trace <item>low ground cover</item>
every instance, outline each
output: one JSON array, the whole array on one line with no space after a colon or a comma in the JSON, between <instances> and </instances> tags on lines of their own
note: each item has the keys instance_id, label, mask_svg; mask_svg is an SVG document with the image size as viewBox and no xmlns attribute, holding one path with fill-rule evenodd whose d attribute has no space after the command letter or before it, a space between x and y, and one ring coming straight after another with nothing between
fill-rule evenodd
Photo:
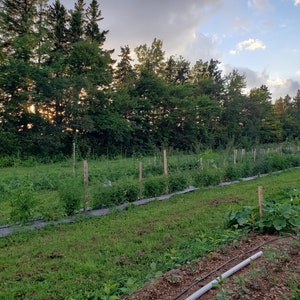
<instances>
[{"instance_id":1,"label":"low ground cover","mask_svg":"<svg viewBox=\"0 0 300 300\"><path fill-rule=\"evenodd\" d=\"M242 232L225 228L226 218L230 211L240 209L246 205L257 205L257 186L263 186L265 195L278 195L288 187L298 187L300 177L300 169L296 169L230 186L202 188L189 194L176 196L166 201L155 201L140 207L129 206L126 211L116 211L106 216L78 220L73 224L53 226L31 232L22 232L0 239L0 298L9 299L118 299L123 295L131 294L146 282L174 268L204 256L230 241L237 241Z\"/></svg>"}]
</instances>

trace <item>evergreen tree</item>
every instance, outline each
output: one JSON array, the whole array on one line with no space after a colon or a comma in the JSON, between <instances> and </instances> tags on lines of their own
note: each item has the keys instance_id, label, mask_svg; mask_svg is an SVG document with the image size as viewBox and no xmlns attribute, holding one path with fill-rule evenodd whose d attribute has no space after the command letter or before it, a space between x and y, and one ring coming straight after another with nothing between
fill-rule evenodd
<instances>
[{"instance_id":1,"label":"evergreen tree","mask_svg":"<svg viewBox=\"0 0 300 300\"><path fill-rule=\"evenodd\" d=\"M99 47L103 45L106 39L106 35L107 35L109 31L107 30L100 31L99 25L98 25L101 20L103 20L103 17L101 17L102 14L98 4L97 0L92 0L86 12L86 17L87 21L86 23L85 32L86 36L90 38L93 41L95 41L99 43Z\"/></svg>"},{"instance_id":2,"label":"evergreen tree","mask_svg":"<svg viewBox=\"0 0 300 300\"><path fill-rule=\"evenodd\" d=\"M176 59L172 56L167 60L164 74L165 72L165 80L170 84L184 84L188 82L190 74L190 63L181 56L180 55L178 59Z\"/></svg>"},{"instance_id":3,"label":"evergreen tree","mask_svg":"<svg viewBox=\"0 0 300 300\"><path fill-rule=\"evenodd\" d=\"M119 55L120 59L119 63L117 64L116 69L114 75L114 80L116 85L120 87L120 86L125 87L133 86L134 83L136 79L136 74L134 70L133 71L132 63L133 59L130 56L130 49L128 45L124 47L121 47L121 54Z\"/></svg>"},{"instance_id":4,"label":"evergreen tree","mask_svg":"<svg viewBox=\"0 0 300 300\"><path fill-rule=\"evenodd\" d=\"M71 43L74 43L79 41L83 39L84 30L85 24L85 17L84 10L85 5L84 0L78 0L75 4L74 10L71 11L70 26L70 39Z\"/></svg>"}]
</instances>

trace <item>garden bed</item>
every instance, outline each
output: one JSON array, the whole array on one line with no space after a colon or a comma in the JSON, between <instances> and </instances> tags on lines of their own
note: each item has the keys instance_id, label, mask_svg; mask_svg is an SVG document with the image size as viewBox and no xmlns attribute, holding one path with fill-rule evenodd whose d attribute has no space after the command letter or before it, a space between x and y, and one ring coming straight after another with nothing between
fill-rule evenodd
<instances>
[{"instance_id":1,"label":"garden bed","mask_svg":"<svg viewBox=\"0 0 300 300\"><path fill-rule=\"evenodd\" d=\"M232 242L227 246L207 255L198 261L193 261L153 279L147 283L139 290L132 295L122 298L125 300L131 300L135 299L144 300L159 300L163 299L168 300L184 300L207 283L216 278L226 271L258 251L263 251L263 255L248 265L201 296L199 299L203 300L222 299L257 299L261 300L268 299L290 299L298 288L298 296L299 298L300 246L299 236L289 236L283 237L277 236L252 234L240 238L239 240ZM203 280L200 280L214 270L218 270Z\"/></svg>"}]
</instances>

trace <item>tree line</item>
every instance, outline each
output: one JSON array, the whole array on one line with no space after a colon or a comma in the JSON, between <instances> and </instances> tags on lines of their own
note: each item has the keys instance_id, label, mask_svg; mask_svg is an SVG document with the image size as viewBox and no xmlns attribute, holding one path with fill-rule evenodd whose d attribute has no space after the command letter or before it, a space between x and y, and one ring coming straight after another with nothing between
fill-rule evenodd
<instances>
[{"instance_id":1,"label":"tree line","mask_svg":"<svg viewBox=\"0 0 300 300\"><path fill-rule=\"evenodd\" d=\"M77 0L73 9L69 10L58 0L49 4L47 0L0 0L0 155L33 155L42 156L69 155L74 141L83 156L96 155L145 154L159 148L168 147L184 151L193 151L201 149L225 147L229 144L248 148L258 143L268 143L299 139L300 91L293 97L287 95L274 101L268 87L264 84L245 93L246 77L235 70L224 76L219 68L220 62L213 59L206 61L199 59L193 65L182 56L166 57L162 40L155 38L151 45L143 44L131 51L128 45L121 46L118 60L111 59L114 51L103 48L109 31L100 29L102 14L98 0L93 0L87 6L83 0ZM134 53L137 60L131 59Z\"/></svg>"}]
</instances>

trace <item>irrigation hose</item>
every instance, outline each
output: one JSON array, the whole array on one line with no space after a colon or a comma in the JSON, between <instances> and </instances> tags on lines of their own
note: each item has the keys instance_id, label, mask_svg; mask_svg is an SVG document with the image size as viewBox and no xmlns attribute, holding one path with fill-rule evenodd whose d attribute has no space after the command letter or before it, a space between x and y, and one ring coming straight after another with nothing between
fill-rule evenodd
<instances>
[{"instance_id":1,"label":"irrigation hose","mask_svg":"<svg viewBox=\"0 0 300 300\"><path fill-rule=\"evenodd\" d=\"M173 298L172 299L172 300L176 300L186 293L187 292L193 287L198 284L202 281L206 279L211 275L215 273L228 264L233 261L244 255L255 251L256 250L269 243L277 240L286 238L291 236L283 236L281 237L277 237L264 242L257 246L241 254L237 255L234 257L225 262L221 265L215 269L205 275L199 279L198 279L185 289Z\"/></svg>"}]
</instances>

